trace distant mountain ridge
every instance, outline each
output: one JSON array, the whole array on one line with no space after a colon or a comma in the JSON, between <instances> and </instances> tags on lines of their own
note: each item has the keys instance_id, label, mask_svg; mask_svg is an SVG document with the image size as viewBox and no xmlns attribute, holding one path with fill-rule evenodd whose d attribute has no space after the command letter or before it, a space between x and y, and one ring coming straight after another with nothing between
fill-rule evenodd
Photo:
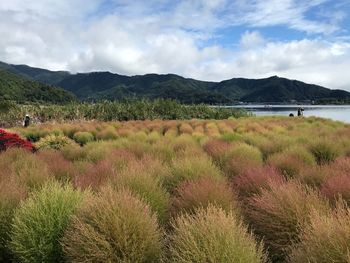
<instances>
[{"instance_id":1,"label":"distant mountain ridge","mask_svg":"<svg viewBox=\"0 0 350 263\"><path fill-rule=\"evenodd\" d=\"M14 101L21 103L27 103L29 102L63 104L71 102L76 101L76 97L72 94L64 89L45 84L35 81L29 79L0 68L0 102L7 101L7 100Z\"/></svg>"},{"instance_id":2,"label":"distant mountain ridge","mask_svg":"<svg viewBox=\"0 0 350 263\"><path fill-rule=\"evenodd\" d=\"M300 102L320 100L339 100L350 99L350 93L343 90L332 90L321 86L310 84L295 80L291 80L275 76L262 79L253 79L235 78L219 82L211 82L203 81L187 78L172 74L158 75L160 74L151 74L131 76L125 76L108 72L98 72L71 74L65 71L51 71L44 69L36 68L25 65L13 65L0 62L0 68L35 81L60 87L76 95L78 99L91 101L104 100L119 100L127 98L147 98L151 99L162 98L168 98L177 100L184 103L204 103L215 104L243 102L270 103L268 102Z\"/></svg>"}]
</instances>

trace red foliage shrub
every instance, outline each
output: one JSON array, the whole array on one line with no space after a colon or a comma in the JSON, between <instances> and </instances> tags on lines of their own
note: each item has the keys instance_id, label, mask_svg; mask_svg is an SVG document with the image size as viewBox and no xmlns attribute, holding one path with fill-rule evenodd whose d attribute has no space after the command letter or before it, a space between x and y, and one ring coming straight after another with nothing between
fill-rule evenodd
<instances>
[{"instance_id":1,"label":"red foliage shrub","mask_svg":"<svg viewBox=\"0 0 350 263\"><path fill-rule=\"evenodd\" d=\"M18 134L9 133L4 130L0 129L0 152L8 149L17 147L18 148L22 148L26 149L30 151L34 151L35 148L34 147L31 142L24 140L17 135Z\"/></svg>"},{"instance_id":2,"label":"red foliage shrub","mask_svg":"<svg viewBox=\"0 0 350 263\"><path fill-rule=\"evenodd\" d=\"M285 180L283 176L279 173L277 169L271 166L266 166L260 167L251 168L245 171L240 175L233 178L233 186L240 197L244 199L245 198L250 197L256 194L260 194L263 189L268 189L271 182L283 184Z\"/></svg>"}]
</instances>

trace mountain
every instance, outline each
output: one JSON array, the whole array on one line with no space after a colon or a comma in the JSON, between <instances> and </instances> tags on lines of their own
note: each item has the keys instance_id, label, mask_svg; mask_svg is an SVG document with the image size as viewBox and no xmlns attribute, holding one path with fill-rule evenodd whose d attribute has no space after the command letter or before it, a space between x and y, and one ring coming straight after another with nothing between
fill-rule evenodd
<instances>
[{"instance_id":1,"label":"mountain","mask_svg":"<svg viewBox=\"0 0 350 263\"><path fill-rule=\"evenodd\" d=\"M326 100L341 100L350 99L350 93L342 90L332 90L317 85L309 84L300 81L277 77L277 76L261 79L252 79L236 78L219 82L209 82L186 78L172 74L161 75L157 74L153 74L130 76L125 76L108 72L98 72L73 74L63 71L51 71L44 69L30 67L26 65L12 65L4 63L0 63L0 67L15 74L23 76L42 83L58 86L74 94L81 100L95 101L98 100L118 100L126 98L147 98L151 99L160 98L168 98L177 100L184 103L206 103L210 104L244 102L262 102L266 103L273 102L281 103L294 101L299 102Z\"/></svg>"},{"instance_id":2,"label":"mountain","mask_svg":"<svg viewBox=\"0 0 350 263\"><path fill-rule=\"evenodd\" d=\"M70 102L76 100L75 96L69 92L63 89L55 87L35 81L26 78L0 68L0 101L9 100L15 101L19 103L33 102L46 103L50 103L61 104Z\"/></svg>"}]
</instances>

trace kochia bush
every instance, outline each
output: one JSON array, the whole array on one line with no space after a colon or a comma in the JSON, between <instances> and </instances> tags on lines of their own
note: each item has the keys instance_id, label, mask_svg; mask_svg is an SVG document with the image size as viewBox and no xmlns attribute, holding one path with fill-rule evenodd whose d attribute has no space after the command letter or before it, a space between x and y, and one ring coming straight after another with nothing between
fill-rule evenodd
<instances>
[{"instance_id":1,"label":"kochia bush","mask_svg":"<svg viewBox=\"0 0 350 263\"><path fill-rule=\"evenodd\" d=\"M334 212L327 214L321 214L314 210L310 218L310 223L301 233L300 243L293 248L290 254L289 263L302 263L306 262L313 263L344 262L350 262L350 208L339 202Z\"/></svg>"},{"instance_id":2,"label":"kochia bush","mask_svg":"<svg viewBox=\"0 0 350 263\"><path fill-rule=\"evenodd\" d=\"M214 205L228 212L232 211L238 215L238 205L233 192L225 178L221 179L216 178L204 177L205 178L200 178L187 182L185 182L178 187L175 192L175 195L172 201L172 214L174 215L183 212L194 213L196 209L201 207L205 208L211 205Z\"/></svg>"},{"instance_id":3,"label":"kochia bush","mask_svg":"<svg viewBox=\"0 0 350 263\"><path fill-rule=\"evenodd\" d=\"M12 227L10 248L17 259L21 262L58 262L62 261L62 252L59 240L63 235L65 229L71 217L80 203L83 196L81 192L74 190L70 185L62 186L57 183L49 183L42 188L39 192L35 193L24 202L15 213Z\"/></svg>"},{"instance_id":4,"label":"kochia bush","mask_svg":"<svg viewBox=\"0 0 350 263\"><path fill-rule=\"evenodd\" d=\"M156 216L152 214L148 206L127 191L116 191L107 186L97 197L92 197L86 200L67 230L62 241L66 259L70 262L126 262L143 263L160 262L162 244L161 239L162 236L158 226Z\"/></svg>"},{"instance_id":5,"label":"kochia bush","mask_svg":"<svg viewBox=\"0 0 350 263\"><path fill-rule=\"evenodd\" d=\"M173 233L170 239L169 262L202 262L215 263L219 262L232 263L238 262L245 263L256 263L265 262L265 257L261 245L257 244L253 237L232 213L227 213L223 210L214 206L210 206L205 209L198 209L193 215L185 214L178 217L173 223Z\"/></svg>"},{"instance_id":6,"label":"kochia bush","mask_svg":"<svg viewBox=\"0 0 350 263\"><path fill-rule=\"evenodd\" d=\"M81 145L84 145L89 142L94 141L94 135L89 132L76 132L73 137L74 140Z\"/></svg>"},{"instance_id":7,"label":"kochia bush","mask_svg":"<svg viewBox=\"0 0 350 263\"><path fill-rule=\"evenodd\" d=\"M252 197L246 210L247 218L255 232L258 235L263 239L269 250L269 254L273 260L279 262L284 260L288 254L290 247L299 241L301 230L307 225L310 220L310 213L314 210L320 211L320 213L326 213L330 211L329 204L316 192L310 188L294 182L289 182L285 184L275 183L271 183L269 189L262 190L261 195Z\"/></svg>"}]
</instances>

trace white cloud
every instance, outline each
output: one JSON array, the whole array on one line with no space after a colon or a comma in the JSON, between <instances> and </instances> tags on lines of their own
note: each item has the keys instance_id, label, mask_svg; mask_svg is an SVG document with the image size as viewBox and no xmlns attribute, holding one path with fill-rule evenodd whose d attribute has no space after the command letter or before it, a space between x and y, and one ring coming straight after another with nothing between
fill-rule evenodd
<instances>
[{"instance_id":1,"label":"white cloud","mask_svg":"<svg viewBox=\"0 0 350 263\"><path fill-rule=\"evenodd\" d=\"M321 6L323 4L333 0L310 0L306 1L302 0L247 0L249 1L241 0L238 1L233 1L232 6L239 11L233 13L232 22L238 24L244 23L256 27L260 27L280 25L284 25L292 29L303 31L309 33L313 33L330 34L340 30L338 23L339 24L345 17L340 17L338 12L338 20L328 19L332 21L311 20L306 17L306 13L311 9Z\"/></svg>"},{"instance_id":2,"label":"white cloud","mask_svg":"<svg viewBox=\"0 0 350 263\"><path fill-rule=\"evenodd\" d=\"M258 47L265 43L265 39L263 37L258 31L254 31L250 32L251 31L246 31L241 37L240 43L243 48L247 48L249 49Z\"/></svg>"},{"instance_id":3,"label":"white cloud","mask_svg":"<svg viewBox=\"0 0 350 263\"><path fill-rule=\"evenodd\" d=\"M350 75L346 72L350 66L350 39L346 37L329 39L308 35L306 39L283 42L263 37L257 28L273 25L282 25L311 33L329 33L337 31L344 14L339 14L336 22L328 23L326 19L317 26L316 21L308 19L304 14L310 9L320 5L327 0L302 1L298 0L257 0L243 1L214 0L210 1L198 0L179 1L159 0L144 1L108 0L108 6L100 4L107 1L87 0L11 0L13 1L0 1L0 60L17 64L25 64L58 70L84 71L105 70L128 75L151 73L173 73L205 80L220 80L235 77L243 77L256 78L277 75L319 84L332 88L342 88L350 90ZM255 30L247 30L231 45L222 45L216 41L216 30L241 23L255 26Z\"/></svg>"}]
</instances>

